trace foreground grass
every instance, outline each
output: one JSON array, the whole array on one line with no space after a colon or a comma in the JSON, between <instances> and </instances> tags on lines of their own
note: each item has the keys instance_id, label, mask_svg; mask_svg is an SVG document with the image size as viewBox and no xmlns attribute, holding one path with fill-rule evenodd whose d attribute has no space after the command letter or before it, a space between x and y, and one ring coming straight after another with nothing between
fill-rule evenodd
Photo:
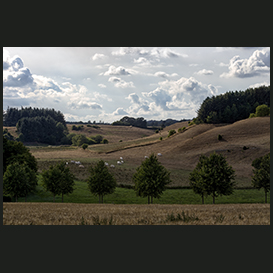
<instances>
[{"instance_id":1,"label":"foreground grass","mask_svg":"<svg viewBox=\"0 0 273 273\"><path fill-rule=\"evenodd\" d=\"M3 224L6 225L270 225L270 204L226 204L204 205L165 205L161 204L139 205L129 205L95 204L47 203L3 203Z\"/></svg>"},{"instance_id":2,"label":"foreground grass","mask_svg":"<svg viewBox=\"0 0 273 273\"><path fill-rule=\"evenodd\" d=\"M201 204L201 197L193 192L191 189L168 189L162 193L161 198L154 198L154 204ZM229 196L220 196L216 198L216 204L222 204L247 203L264 203L264 191L255 189L235 189L233 194ZM135 191L132 189L117 187L114 193L109 195L104 196L104 204L147 204L147 198L137 197ZM98 197L91 194L87 187L87 183L83 181L75 181L75 189L73 193L68 195L64 195L64 202L69 203L98 203ZM36 193L27 197L27 202L53 202L53 197L50 192L46 192L41 185L41 177L40 175ZM212 197L205 197L205 204L212 204ZM61 202L61 196L55 196L55 202L57 203ZM20 202L24 202L26 198L22 197L17 200ZM270 196L268 193L268 203L270 203Z\"/></svg>"}]
</instances>

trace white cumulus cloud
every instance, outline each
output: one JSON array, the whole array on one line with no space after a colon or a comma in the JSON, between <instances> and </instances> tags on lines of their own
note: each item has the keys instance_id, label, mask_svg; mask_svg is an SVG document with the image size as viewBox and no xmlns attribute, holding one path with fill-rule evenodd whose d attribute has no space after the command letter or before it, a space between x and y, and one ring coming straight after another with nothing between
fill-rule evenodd
<instances>
[{"instance_id":1,"label":"white cumulus cloud","mask_svg":"<svg viewBox=\"0 0 273 273\"><path fill-rule=\"evenodd\" d=\"M128 82L125 81L120 78L116 77L111 77L107 80L110 82L113 82L115 86L115 87L122 88L135 88L135 87L132 81Z\"/></svg>"},{"instance_id":2,"label":"white cumulus cloud","mask_svg":"<svg viewBox=\"0 0 273 273\"><path fill-rule=\"evenodd\" d=\"M229 68L229 72L227 74L226 72L220 75L220 77L228 78L233 77L244 78L257 76L271 72L270 71L270 48L265 48L263 49L254 51L252 55L247 59L241 59L239 55L234 56L231 60L230 59L228 70Z\"/></svg>"},{"instance_id":3,"label":"white cumulus cloud","mask_svg":"<svg viewBox=\"0 0 273 273\"><path fill-rule=\"evenodd\" d=\"M212 70L202 69L203 70L198 70L200 71L196 72L196 74L201 75L213 75L213 71Z\"/></svg>"}]
</instances>

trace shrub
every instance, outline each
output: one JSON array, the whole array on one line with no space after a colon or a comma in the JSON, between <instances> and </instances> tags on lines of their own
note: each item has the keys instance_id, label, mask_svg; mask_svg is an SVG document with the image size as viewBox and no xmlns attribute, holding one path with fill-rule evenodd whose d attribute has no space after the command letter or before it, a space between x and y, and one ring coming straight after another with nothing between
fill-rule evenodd
<instances>
[{"instance_id":1,"label":"shrub","mask_svg":"<svg viewBox=\"0 0 273 273\"><path fill-rule=\"evenodd\" d=\"M101 143L104 144L108 144L110 142L108 140L104 138Z\"/></svg>"},{"instance_id":2,"label":"shrub","mask_svg":"<svg viewBox=\"0 0 273 273\"><path fill-rule=\"evenodd\" d=\"M186 128L185 126L183 127L178 129L178 131L179 133L183 132Z\"/></svg>"},{"instance_id":3,"label":"shrub","mask_svg":"<svg viewBox=\"0 0 273 273\"><path fill-rule=\"evenodd\" d=\"M256 117L255 113L251 113L249 117L250 118Z\"/></svg>"},{"instance_id":4,"label":"shrub","mask_svg":"<svg viewBox=\"0 0 273 273\"><path fill-rule=\"evenodd\" d=\"M169 137L176 133L177 132L173 129L169 131L168 137Z\"/></svg>"},{"instance_id":5,"label":"shrub","mask_svg":"<svg viewBox=\"0 0 273 273\"><path fill-rule=\"evenodd\" d=\"M270 108L266 105L265 104L257 106L256 111L256 115L257 117L261 117L268 116L270 113Z\"/></svg>"},{"instance_id":6,"label":"shrub","mask_svg":"<svg viewBox=\"0 0 273 273\"><path fill-rule=\"evenodd\" d=\"M218 136L218 140L221 141L222 139L222 135L219 134Z\"/></svg>"},{"instance_id":7,"label":"shrub","mask_svg":"<svg viewBox=\"0 0 273 273\"><path fill-rule=\"evenodd\" d=\"M88 146L88 144L84 143L81 147L85 150Z\"/></svg>"},{"instance_id":8,"label":"shrub","mask_svg":"<svg viewBox=\"0 0 273 273\"><path fill-rule=\"evenodd\" d=\"M119 142L122 142L122 140L119 140Z\"/></svg>"},{"instance_id":9,"label":"shrub","mask_svg":"<svg viewBox=\"0 0 273 273\"><path fill-rule=\"evenodd\" d=\"M162 141L162 137L158 138Z\"/></svg>"}]
</instances>

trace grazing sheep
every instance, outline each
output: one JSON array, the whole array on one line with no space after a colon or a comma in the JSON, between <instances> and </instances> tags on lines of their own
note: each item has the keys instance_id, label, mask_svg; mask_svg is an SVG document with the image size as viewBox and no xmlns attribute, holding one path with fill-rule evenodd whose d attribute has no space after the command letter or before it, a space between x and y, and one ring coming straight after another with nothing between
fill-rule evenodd
<instances>
[{"instance_id":1,"label":"grazing sheep","mask_svg":"<svg viewBox=\"0 0 273 273\"><path fill-rule=\"evenodd\" d=\"M80 168L84 168L84 166L83 165L79 165Z\"/></svg>"},{"instance_id":2,"label":"grazing sheep","mask_svg":"<svg viewBox=\"0 0 273 273\"><path fill-rule=\"evenodd\" d=\"M109 166L109 163L105 162L105 166Z\"/></svg>"},{"instance_id":3,"label":"grazing sheep","mask_svg":"<svg viewBox=\"0 0 273 273\"><path fill-rule=\"evenodd\" d=\"M124 162L122 159L121 161L122 165Z\"/></svg>"},{"instance_id":4,"label":"grazing sheep","mask_svg":"<svg viewBox=\"0 0 273 273\"><path fill-rule=\"evenodd\" d=\"M145 159L149 158L147 157L149 156L144 156Z\"/></svg>"},{"instance_id":5,"label":"grazing sheep","mask_svg":"<svg viewBox=\"0 0 273 273\"><path fill-rule=\"evenodd\" d=\"M75 161L71 160L71 163L75 163Z\"/></svg>"},{"instance_id":6,"label":"grazing sheep","mask_svg":"<svg viewBox=\"0 0 273 273\"><path fill-rule=\"evenodd\" d=\"M115 167L113 164L109 166L112 168L116 168Z\"/></svg>"},{"instance_id":7,"label":"grazing sheep","mask_svg":"<svg viewBox=\"0 0 273 273\"><path fill-rule=\"evenodd\" d=\"M120 160L123 160L123 157L120 157Z\"/></svg>"},{"instance_id":8,"label":"grazing sheep","mask_svg":"<svg viewBox=\"0 0 273 273\"><path fill-rule=\"evenodd\" d=\"M119 161L117 161L117 164L119 165L123 164Z\"/></svg>"},{"instance_id":9,"label":"grazing sheep","mask_svg":"<svg viewBox=\"0 0 273 273\"><path fill-rule=\"evenodd\" d=\"M162 156L162 154L160 153L158 153L158 156Z\"/></svg>"},{"instance_id":10,"label":"grazing sheep","mask_svg":"<svg viewBox=\"0 0 273 273\"><path fill-rule=\"evenodd\" d=\"M68 165L68 162L66 162L66 165Z\"/></svg>"},{"instance_id":11,"label":"grazing sheep","mask_svg":"<svg viewBox=\"0 0 273 273\"><path fill-rule=\"evenodd\" d=\"M75 164L80 165L81 165L81 162L80 161L76 161Z\"/></svg>"}]
</instances>

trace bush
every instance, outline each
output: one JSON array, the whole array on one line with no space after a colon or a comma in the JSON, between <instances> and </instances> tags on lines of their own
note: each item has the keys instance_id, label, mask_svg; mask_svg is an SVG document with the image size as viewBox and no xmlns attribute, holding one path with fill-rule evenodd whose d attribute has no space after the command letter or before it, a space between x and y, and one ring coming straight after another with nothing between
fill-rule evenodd
<instances>
[{"instance_id":1,"label":"bush","mask_svg":"<svg viewBox=\"0 0 273 273\"><path fill-rule=\"evenodd\" d=\"M186 128L185 125L183 128L179 128L178 131L179 133L183 132Z\"/></svg>"},{"instance_id":2,"label":"bush","mask_svg":"<svg viewBox=\"0 0 273 273\"><path fill-rule=\"evenodd\" d=\"M96 136L90 138L96 142L96 144L100 144L102 142L103 138L104 137L100 135L96 135Z\"/></svg>"},{"instance_id":3,"label":"bush","mask_svg":"<svg viewBox=\"0 0 273 273\"><path fill-rule=\"evenodd\" d=\"M88 146L88 144L84 143L81 147L85 150Z\"/></svg>"},{"instance_id":4,"label":"bush","mask_svg":"<svg viewBox=\"0 0 273 273\"><path fill-rule=\"evenodd\" d=\"M263 104L264 105L259 105L256 109L256 115L257 117L261 117L268 116L270 113L270 109L267 105Z\"/></svg>"},{"instance_id":5,"label":"bush","mask_svg":"<svg viewBox=\"0 0 273 273\"><path fill-rule=\"evenodd\" d=\"M162 137L158 138L162 141Z\"/></svg>"},{"instance_id":6,"label":"bush","mask_svg":"<svg viewBox=\"0 0 273 273\"><path fill-rule=\"evenodd\" d=\"M221 141L222 139L222 135L219 134L218 136L218 140Z\"/></svg>"},{"instance_id":7,"label":"bush","mask_svg":"<svg viewBox=\"0 0 273 273\"><path fill-rule=\"evenodd\" d=\"M173 129L169 131L168 137L169 137L176 133L177 132Z\"/></svg>"},{"instance_id":8,"label":"bush","mask_svg":"<svg viewBox=\"0 0 273 273\"><path fill-rule=\"evenodd\" d=\"M110 142L108 140L104 138L101 143L104 144L108 144Z\"/></svg>"}]
</instances>

